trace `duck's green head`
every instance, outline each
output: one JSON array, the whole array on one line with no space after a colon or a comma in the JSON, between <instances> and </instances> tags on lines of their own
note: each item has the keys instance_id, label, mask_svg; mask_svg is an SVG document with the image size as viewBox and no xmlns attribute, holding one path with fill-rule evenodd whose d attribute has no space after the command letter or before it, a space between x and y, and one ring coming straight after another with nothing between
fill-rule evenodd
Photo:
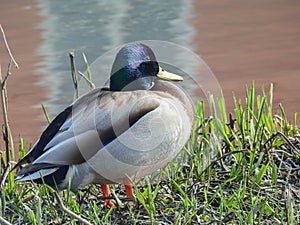
<instances>
[{"instance_id":1,"label":"duck's green head","mask_svg":"<svg viewBox=\"0 0 300 225\"><path fill-rule=\"evenodd\" d=\"M139 43L131 43L123 47L118 53L113 64L110 79L110 91L121 91L144 90L148 90L152 88L157 77L167 80L180 81L184 79L182 77L168 72L164 70L160 67L152 50L147 46L143 44Z\"/></svg>"}]
</instances>

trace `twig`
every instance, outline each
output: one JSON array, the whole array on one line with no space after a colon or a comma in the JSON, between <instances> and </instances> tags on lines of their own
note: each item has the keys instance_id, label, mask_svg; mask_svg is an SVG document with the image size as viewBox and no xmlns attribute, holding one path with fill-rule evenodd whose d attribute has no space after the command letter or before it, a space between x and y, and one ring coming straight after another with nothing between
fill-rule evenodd
<instances>
[{"instance_id":1,"label":"twig","mask_svg":"<svg viewBox=\"0 0 300 225\"><path fill-rule=\"evenodd\" d=\"M215 160L210 163L200 174L199 177L203 176L201 175L203 174L211 167L219 161L226 157L230 155L241 153L249 151L247 149L243 149L241 150L235 150L224 154Z\"/></svg>"},{"instance_id":2,"label":"twig","mask_svg":"<svg viewBox=\"0 0 300 225\"><path fill-rule=\"evenodd\" d=\"M71 216L72 217L76 219L80 222L87 225L93 225L90 222L83 218L78 215L65 207L62 201L57 192L54 192L56 198L61 209Z\"/></svg>"},{"instance_id":3,"label":"twig","mask_svg":"<svg viewBox=\"0 0 300 225\"><path fill-rule=\"evenodd\" d=\"M84 78L84 80L88 83L91 88L91 89L95 89L95 85L92 81L88 80L90 79L88 78L80 71L78 71L79 75Z\"/></svg>"},{"instance_id":4,"label":"twig","mask_svg":"<svg viewBox=\"0 0 300 225\"><path fill-rule=\"evenodd\" d=\"M4 88L6 88L6 83L8 79L8 78L11 74L11 69L12 59L9 60L11 61L9 61L6 75L4 78L3 83Z\"/></svg>"},{"instance_id":5,"label":"twig","mask_svg":"<svg viewBox=\"0 0 300 225\"><path fill-rule=\"evenodd\" d=\"M4 42L5 45L8 53L10 57L14 64L15 68L17 68L18 70L19 67L12 54L8 45L6 38L5 33L1 24L0 25L0 29L2 33L2 35Z\"/></svg>"},{"instance_id":6,"label":"twig","mask_svg":"<svg viewBox=\"0 0 300 225\"><path fill-rule=\"evenodd\" d=\"M267 147L265 146L277 137L277 136L281 136L291 148L297 155L300 155L300 150L294 145L293 144L288 138L288 137L281 132L277 132L273 134L272 134L270 138L265 142L264 147L265 148Z\"/></svg>"},{"instance_id":7,"label":"twig","mask_svg":"<svg viewBox=\"0 0 300 225\"><path fill-rule=\"evenodd\" d=\"M10 59L7 69L6 75L3 81L4 89L4 94L6 105L6 109L8 109L8 98L7 94L6 85L8 78L11 74L12 59ZM10 145L12 152L12 157L13 155L12 159L14 159L14 144L13 139L9 125L8 118L7 119L7 124L8 134L7 132L8 136ZM8 117L8 114L7 115Z\"/></svg>"},{"instance_id":8,"label":"twig","mask_svg":"<svg viewBox=\"0 0 300 225\"><path fill-rule=\"evenodd\" d=\"M75 61L74 62L75 52L73 51L72 50L69 54L71 66L71 73L73 81L73 82L75 89L76 98L78 98L79 94L78 89L78 81L76 72Z\"/></svg>"},{"instance_id":9,"label":"twig","mask_svg":"<svg viewBox=\"0 0 300 225\"><path fill-rule=\"evenodd\" d=\"M10 150L14 151L13 150L13 145L12 138L8 122L7 107L6 94L6 90L5 85L8 77L10 73L10 65L8 68L7 74L4 80L3 81L1 69L1 64L0 66L0 93L1 103L3 118L3 128L2 126L3 132L3 138L5 143L6 155L6 163L8 164L10 160Z\"/></svg>"},{"instance_id":10,"label":"twig","mask_svg":"<svg viewBox=\"0 0 300 225\"><path fill-rule=\"evenodd\" d=\"M11 223L6 220L2 217L0 215L0 224L5 225L13 225Z\"/></svg>"},{"instance_id":11,"label":"twig","mask_svg":"<svg viewBox=\"0 0 300 225\"><path fill-rule=\"evenodd\" d=\"M6 75L3 80L1 69L1 64L0 67L0 93L1 103L3 118L3 128L2 126L3 132L3 137L5 144L6 154L6 158L7 168L9 165L10 158L10 153L11 153L13 157L14 151L14 149L12 137L10 129L8 122L7 107L7 99L6 84L8 79L11 74L11 65L13 61L15 67L19 69L19 67L12 54L8 45L4 31L1 24L0 23L0 28L4 42L7 51L10 57L10 62L9 62L7 71Z\"/></svg>"}]
</instances>

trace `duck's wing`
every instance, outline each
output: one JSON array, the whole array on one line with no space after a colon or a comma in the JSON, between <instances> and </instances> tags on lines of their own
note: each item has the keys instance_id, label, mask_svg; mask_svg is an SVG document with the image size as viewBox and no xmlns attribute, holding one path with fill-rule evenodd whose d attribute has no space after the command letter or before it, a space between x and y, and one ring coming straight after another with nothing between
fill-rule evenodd
<instances>
[{"instance_id":1,"label":"duck's wing","mask_svg":"<svg viewBox=\"0 0 300 225\"><path fill-rule=\"evenodd\" d=\"M33 161L33 165L39 163L58 165L69 165L78 164L87 161L99 151L104 146L113 141L123 133L131 128L130 127L146 114L158 107L160 102L156 95L152 94L149 96L145 97L145 92L102 92L99 96L92 101L83 105L79 104L74 104L73 112L66 122L71 121L70 125L67 130L58 134L45 146L46 150L43 154Z\"/></svg>"},{"instance_id":2,"label":"duck's wing","mask_svg":"<svg viewBox=\"0 0 300 225\"><path fill-rule=\"evenodd\" d=\"M24 157L16 164L15 168L21 166L25 163L29 163L33 161L43 154L45 147L49 142L59 131L61 127L64 123L70 114L72 110L72 106L69 106L55 118L42 134L40 138L34 145L32 148L25 157Z\"/></svg>"},{"instance_id":3,"label":"duck's wing","mask_svg":"<svg viewBox=\"0 0 300 225\"><path fill-rule=\"evenodd\" d=\"M51 150L52 147L63 141L68 139L73 136L73 134L70 129L72 125L72 119L76 116L71 116L75 112L74 108L78 114L79 108L78 106L83 105L84 102L88 100L94 100L101 91L101 89L96 89L80 98L78 100L68 107L58 115L55 118L48 126L44 131L37 142L33 146L27 154L15 165L14 169L20 167L26 163L30 163L34 161L42 155Z\"/></svg>"},{"instance_id":4,"label":"duck's wing","mask_svg":"<svg viewBox=\"0 0 300 225\"><path fill-rule=\"evenodd\" d=\"M128 129L133 124L150 111L158 107L159 103L155 96L148 98L143 98L144 92L138 92L134 93L128 92L119 92L99 91L90 93L77 101L56 117L53 121L43 133L39 141L35 144L33 148L18 164L18 167L26 162L31 163L19 172L17 180L24 180L23 177L34 173L37 174L43 172L46 176L58 170L59 167L83 163L93 156L105 145L111 142Z\"/></svg>"}]
</instances>

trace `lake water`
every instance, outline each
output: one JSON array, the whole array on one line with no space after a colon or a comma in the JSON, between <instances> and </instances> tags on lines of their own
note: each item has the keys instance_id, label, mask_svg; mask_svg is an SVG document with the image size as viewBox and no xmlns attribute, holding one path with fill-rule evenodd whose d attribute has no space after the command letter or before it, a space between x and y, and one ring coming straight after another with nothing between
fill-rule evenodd
<instances>
[{"instance_id":1,"label":"lake water","mask_svg":"<svg viewBox=\"0 0 300 225\"><path fill-rule=\"evenodd\" d=\"M39 72L44 74L41 84L47 86L50 91L49 101L45 104L52 117L73 101L74 94L74 90L71 78L69 52L75 49L76 59L76 65L78 70L85 71L85 65L82 56L83 51L88 58L89 64L93 62L100 56L122 44L135 41L146 40L154 40L171 42L171 44L166 43L164 52L168 55L160 54L154 49L155 53L161 55L160 60L182 69L182 65L187 65L186 68L191 68L191 63L198 60L190 50L193 50L191 41L195 31L193 27L186 21L192 17L192 1L169 0L163 1L159 0L145 1L138 0L102 1L98 0L88 1L75 0L75 1L47 0L38 2L42 15L45 19L39 26L43 31L42 35L44 40L37 53L45 59L39 64L43 67ZM110 52L112 56L102 58L102 64L112 62L116 50ZM181 53L175 57L173 52L168 50L170 45L173 50L179 49ZM108 70L102 69L100 70L105 76L109 74L109 65ZM154 48L157 43L154 41ZM158 42L164 45L165 42ZM185 69L185 73L190 69Z\"/></svg>"}]
</instances>

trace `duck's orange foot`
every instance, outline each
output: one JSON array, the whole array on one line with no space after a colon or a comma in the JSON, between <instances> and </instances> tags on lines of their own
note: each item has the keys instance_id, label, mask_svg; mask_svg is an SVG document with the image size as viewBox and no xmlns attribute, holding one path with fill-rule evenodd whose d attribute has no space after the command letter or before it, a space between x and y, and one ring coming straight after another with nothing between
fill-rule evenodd
<instances>
[{"instance_id":1,"label":"duck's orange foot","mask_svg":"<svg viewBox=\"0 0 300 225\"><path fill-rule=\"evenodd\" d=\"M109 188L110 187L106 184L102 184L101 186L102 192L104 197L110 197L111 195ZM115 206L114 201L113 199L105 199L104 202L104 206L108 206L111 207L116 208L116 204Z\"/></svg>"},{"instance_id":2,"label":"duck's orange foot","mask_svg":"<svg viewBox=\"0 0 300 225\"><path fill-rule=\"evenodd\" d=\"M133 194L133 187L131 183L129 184L125 184L125 189L127 198L132 198Z\"/></svg>"},{"instance_id":3,"label":"duck's orange foot","mask_svg":"<svg viewBox=\"0 0 300 225\"><path fill-rule=\"evenodd\" d=\"M116 208L116 205L114 204L114 200L110 199L105 199L104 202L104 206L107 206L111 208L111 207Z\"/></svg>"},{"instance_id":4,"label":"duck's orange foot","mask_svg":"<svg viewBox=\"0 0 300 225\"><path fill-rule=\"evenodd\" d=\"M133 187L131 183L127 184L125 184L125 186L126 194L127 198L132 199L133 197ZM133 206L135 206L135 202L133 201L131 202Z\"/></svg>"}]
</instances>

